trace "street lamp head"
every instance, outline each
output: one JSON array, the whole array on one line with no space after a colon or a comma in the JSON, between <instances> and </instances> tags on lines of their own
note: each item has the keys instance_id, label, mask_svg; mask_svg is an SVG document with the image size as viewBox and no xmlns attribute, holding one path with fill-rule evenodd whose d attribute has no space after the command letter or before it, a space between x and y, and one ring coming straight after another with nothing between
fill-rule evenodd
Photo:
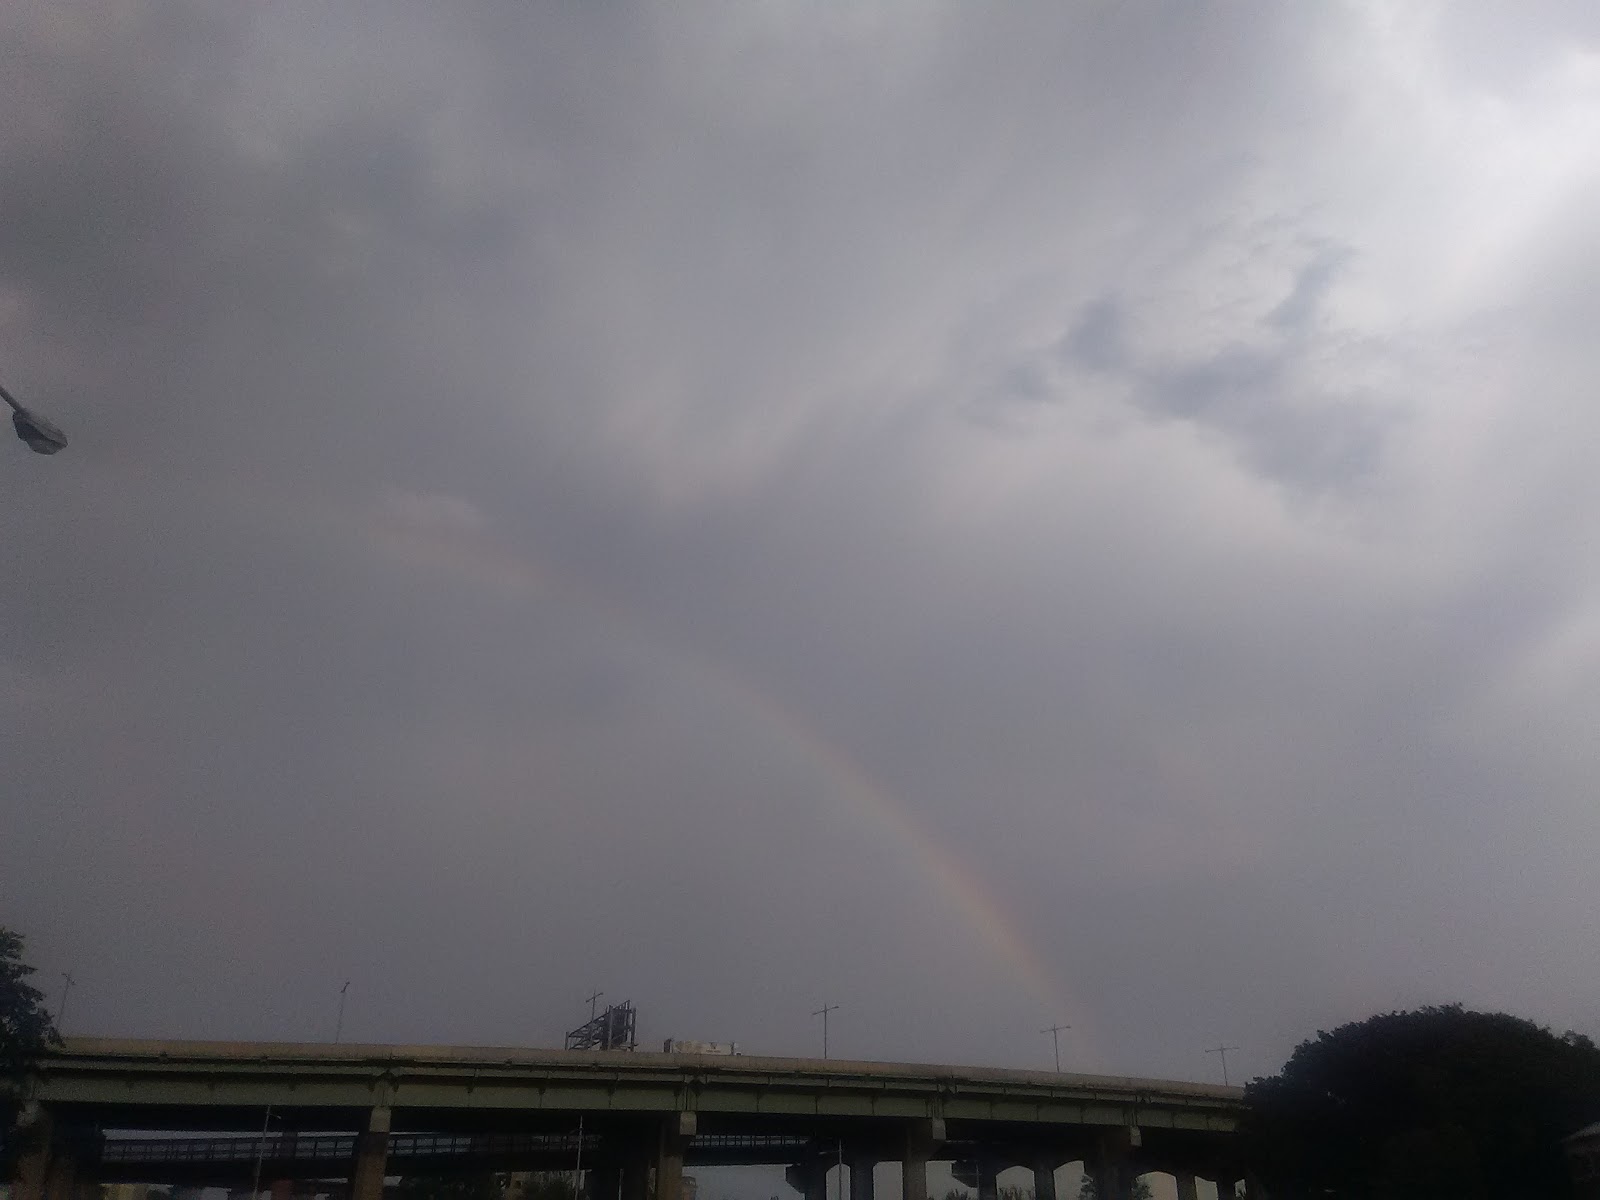
<instances>
[{"instance_id":1,"label":"street lamp head","mask_svg":"<svg viewBox=\"0 0 1600 1200\"><path fill-rule=\"evenodd\" d=\"M12 421L18 437L37 453L48 455L56 453L67 445L67 440L63 432L46 419L20 406L15 406L12 415Z\"/></svg>"},{"instance_id":2,"label":"street lamp head","mask_svg":"<svg viewBox=\"0 0 1600 1200\"><path fill-rule=\"evenodd\" d=\"M0 397L12 410L12 421L18 437L37 453L49 455L57 452L67 445L66 435L49 421L24 407L4 387L0 385Z\"/></svg>"}]
</instances>

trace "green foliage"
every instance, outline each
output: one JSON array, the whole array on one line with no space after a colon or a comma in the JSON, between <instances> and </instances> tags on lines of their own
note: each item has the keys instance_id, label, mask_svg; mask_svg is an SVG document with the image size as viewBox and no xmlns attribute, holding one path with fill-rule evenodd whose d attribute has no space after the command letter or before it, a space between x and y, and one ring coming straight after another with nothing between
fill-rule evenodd
<instances>
[{"instance_id":1,"label":"green foliage","mask_svg":"<svg viewBox=\"0 0 1600 1200\"><path fill-rule=\"evenodd\" d=\"M407 1176L400 1179L396 1191L400 1200L577 1200L571 1172L534 1172L516 1179L503 1173L480 1172L467 1175L427 1175Z\"/></svg>"},{"instance_id":2,"label":"green foliage","mask_svg":"<svg viewBox=\"0 0 1600 1200\"><path fill-rule=\"evenodd\" d=\"M23 936L0 926L0 1095L18 1083L32 1060L50 1046L60 1041L45 1008L43 994L26 981L35 969L23 962L24 941Z\"/></svg>"},{"instance_id":3,"label":"green foliage","mask_svg":"<svg viewBox=\"0 0 1600 1200\"><path fill-rule=\"evenodd\" d=\"M997 1200L1034 1200L1034 1192L1032 1188L1019 1186L1002 1186L997 1189ZM976 1200L977 1193L972 1191L958 1188L951 1188L945 1193L944 1200Z\"/></svg>"},{"instance_id":4,"label":"green foliage","mask_svg":"<svg viewBox=\"0 0 1600 1200\"><path fill-rule=\"evenodd\" d=\"M468 1175L426 1175L401 1177L396 1187L396 1195L404 1200L502 1200L504 1193L504 1177L493 1173L476 1173Z\"/></svg>"},{"instance_id":5,"label":"green foliage","mask_svg":"<svg viewBox=\"0 0 1600 1200\"><path fill-rule=\"evenodd\" d=\"M1097 1200L1098 1192L1093 1175L1086 1170L1081 1179L1078 1195L1078 1200ZM1150 1184L1142 1178L1134 1181L1131 1191L1132 1200L1152 1200L1152 1190Z\"/></svg>"},{"instance_id":6,"label":"green foliage","mask_svg":"<svg viewBox=\"0 0 1600 1200\"><path fill-rule=\"evenodd\" d=\"M529 1177L525 1186L520 1195L520 1200L578 1200L574 1187L571 1172L535 1172Z\"/></svg>"},{"instance_id":7,"label":"green foliage","mask_svg":"<svg viewBox=\"0 0 1600 1200\"><path fill-rule=\"evenodd\" d=\"M16 1124L19 1087L29 1065L40 1053L60 1041L45 1008L43 995L27 981L35 970L23 962L24 938L13 931L0 926L0 1179L10 1179L16 1150Z\"/></svg>"},{"instance_id":8,"label":"green foliage","mask_svg":"<svg viewBox=\"0 0 1600 1200\"><path fill-rule=\"evenodd\" d=\"M1279 1076L1252 1081L1245 1093L1252 1109L1245 1124L1251 1152L1269 1192L1278 1198L1336 1197L1340 1200L1550 1200L1571 1195L1560 1139L1600 1114L1600 1049L1580 1034L1557 1035L1526 1020L1507 1015L1466 1011L1458 1005L1382 1015L1325 1032L1299 1046Z\"/></svg>"}]
</instances>

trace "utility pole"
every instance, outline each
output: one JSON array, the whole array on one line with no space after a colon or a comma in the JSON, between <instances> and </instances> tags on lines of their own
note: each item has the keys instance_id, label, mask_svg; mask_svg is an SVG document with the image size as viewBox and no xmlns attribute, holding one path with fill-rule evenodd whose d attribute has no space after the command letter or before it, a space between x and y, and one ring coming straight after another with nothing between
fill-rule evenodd
<instances>
[{"instance_id":1,"label":"utility pole","mask_svg":"<svg viewBox=\"0 0 1600 1200\"><path fill-rule=\"evenodd\" d=\"M591 1016L590 1020L593 1021L596 1015L597 1006L597 1002L605 993L597 990L586 998L591 1007Z\"/></svg>"},{"instance_id":2,"label":"utility pole","mask_svg":"<svg viewBox=\"0 0 1600 1200\"><path fill-rule=\"evenodd\" d=\"M340 989L337 1020L334 1041L335 1045L340 1042L347 990L351 982L347 980Z\"/></svg>"},{"instance_id":3,"label":"utility pole","mask_svg":"<svg viewBox=\"0 0 1600 1200\"><path fill-rule=\"evenodd\" d=\"M838 1009L838 1005L825 1004L821 1009L815 1011L810 1015L822 1017L823 1033L823 1058L829 1058L829 1013Z\"/></svg>"},{"instance_id":4,"label":"utility pole","mask_svg":"<svg viewBox=\"0 0 1600 1200\"><path fill-rule=\"evenodd\" d=\"M258 1143L254 1167L253 1181L251 1193L252 1200L259 1200L260 1191L259 1187L268 1131L271 1119L271 1105L267 1104L265 1111L260 1141Z\"/></svg>"},{"instance_id":5,"label":"utility pole","mask_svg":"<svg viewBox=\"0 0 1600 1200\"><path fill-rule=\"evenodd\" d=\"M58 1032L62 1029L70 990L75 985L75 981L69 972L61 973L64 983L61 999L55 1024Z\"/></svg>"},{"instance_id":6,"label":"utility pole","mask_svg":"<svg viewBox=\"0 0 1600 1200\"><path fill-rule=\"evenodd\" d=\"M582 1194L582 1166L584 1131L584 1116L580 1113L578 1121L576 1158L573 1176L573 1194L574 1200L581 1200Z\"/></svg>"},{"instance_id":7,"label":"utility pole","mask_svg":"<svg viewBox=\"0 0 1600 1200\"><path fill-rule=\"evenodd\" d=\"M1055 1024L1040 1032L1052 1035L1055 1063L1055 1069L1058 1074L1061 1070L1061 1066L1059 1050L1059 1032L1072 1028L1069 1024Z\"/></svg>"},{"instance_id":8,"label":"utility pole","mask_svg":"<svg viewBox=\"0 0 1600 1200\"><path fill-rule=\"evenodd\" d=\"M1229 1082L1226 1055L1229 1051L1236 1051L1241 1048L1236 1046L1220 1045L1218 1047L1205 1050L1208 1055L1214 1053L1220 1055L1224 1086L1228 1086Z\"/></svg>"}]
</instances>

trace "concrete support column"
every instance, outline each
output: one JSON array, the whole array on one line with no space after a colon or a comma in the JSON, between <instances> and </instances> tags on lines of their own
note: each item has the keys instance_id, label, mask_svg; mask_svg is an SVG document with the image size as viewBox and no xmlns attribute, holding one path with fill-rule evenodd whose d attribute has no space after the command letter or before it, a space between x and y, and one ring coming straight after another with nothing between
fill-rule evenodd
<instances>
[{"instance_id":1,"label":"concrete support column","mask_svg":"<svg viewBox=\"0 0 1600 1200\"><path fill-rule=\"evenodd\" d=\"M271 1152L281 1161L290 1164L288 1168L290 1174L288 1178L272 1180L270 1186L272 1190L272 1200L292 1200L294 1193L294 1181L293 1174L296 1170L298 1130L284 1123ZM204 1188L197 1188L193 1200L199 1200ZM180 1197L174 1194L170 1200L192 1200L189 1197Z\"/></svg>"},{"instance_id":2,"label":"concrete support column","mask_svg":"<svg viewBox=\"0 0 1600 1200\"><path fill-rule=\"evenodd\" d=\"M826 1200L826 1175L829 1165L827 1159L813 1158L790 1166L785 1173L786 1181L806 1200Z\"/></svg>"},{"instance_id":3,"label":"concrete support column","mask_svg":"<svg viewBox=\"0 0 1600 1200\"><path fill-rule=\"evenodd\" d=\"M1090 1165L1088 1173L1093 1177L1097 1200L1132 1200L1132 1181L1124 1165L1116 1161L1096 1160Z\"/></svg>"},{"instance_id":4,"label":"concrete support column","mask_svg":"<svg viewBox=\"0 0 1600 1200\"><path fill-rule=\"evenodd\" d=\"M80 1182L87 1183L91 1181L81 1177L76 1139L63 1139L58 1130L52 1141L44 1186L44 1200L76 1200Z\"/></svg>"},{"instance_id":5,"label":"concrete support column","mask_svg":"<svg viewBox=\"0 0 1600 1200\"><path fill-rule=\"evenodd\" d=\"M22 1134L22 1144L11 1192L12 1200L44 1200L52 1155L54 1128L53 1120L47 1110L38 1109Z\"/></svg>"},{"instance_id":6,"label":"concrete support column","mask_svg":"<svg viewBox=\"0 0 1600 1200\"><path fill-rule=\"evenodd\" d=\"M44 1200L74 1200L74 1190L76 1182L76 1165L70 1156L58 1153L51 1158L44 1188Z\"/></svg>"},{"instance_id":7,"label":"concrete support column","mask_svg":"<svg viewBox=\"0 0 1600 1200\"><path fill-rule=\"evenodd\" d=\"M1131 1200L1135 1177L1130 1159L1131 1142L1129 1129L1108 1130L1101 1135L1094 1153L1085 1163L1085 1169L1093 1176L1098 1200Z\"/></svg>"},{"instance_id":8,"label":"concrete support column","mask_svg":"<svg viewBox=\"0 0 1600 1200\"><path fill-rule=\"evenodd\" d=\"M1236 1175L1230 1170L1218 1172L1215 1182L1218 1200L1232 1200L1235 1194L1237 1179Z\"/></svg>"},{"instance_id":9,"label":"concrete support column","mask_svg":"<svg viewBox=\"0 0 1600 1200\"><path fill-rule=\"evenodd\" d=\"M592 1171L590 1176L592 1200L619 1200L622 1170L621 1165L613 1156L607 1155Z\"/></svg>"},{"instance_id":10,"label":"concrete support column","mask_svg":"<svg viewBox=\"0 0 1600 1200\"><path fill-rule=\"evenodd\" d=\"M875 1174L876 1160L870 1157L857 1157L850 1159L850 1200L874 1200Z\"/></svg>"},{"instance_id":11,"label":"concrete support column","mask_svg":"<svg viewBox=\"0 0 1600 1200\"><path fill-rule=\"evenodd\" d=\"M924 1120L914 1120L907 1127L905 1147L902 1160L902 1200L928 1200L927 1166L936 1143L944 1139L944 1122L940 1118Z\"/></svg>"},{"instance_id":12,"label":"concrete support column","mask_svg":"<svg viewBox=\"0 0 1600 1200\"><path fill-rule=\"evenodd\" d=\"M619 1167L621 1200L648 1200L649 1178L655 1147L653 1127L631 1123L618 1132L616 1161Z\"/></svg>"},{"instance_id":13,"label":"concrete support column","mask_svg":"<svg viewBox=\"0 0 1600 1200\"><path fill-rule=\"evenodd\" d=\"M1057 1193L1055 1172L1057 1164L1052 1158L1040 1158L1035 1160L1033 1167L1034 1187L1035 1200L1057 1200Z\"/></svg>"},{"instance_id":14,"label":"concrete support column","mask_svg":"<svg viewBox=\"0 0 1600 1200\"><path fill-rule=\"evenodd\" d=\"M683 1188L683 1157L685 1140L695 1134L697 1121L695 1112L677 1112L660 1123L656 1148L655 1169L655 1200L682 1200Z\"/></svg>"},{"instance_id":15,"label":"concrete support column","mask_svg":"<svg viewBox=\"0 0 1600 1200\"><path fill-rule=\"evenodd\" d=\"M998 1200L998 1182L999 1166L991 1157L980 1157L976 1165L977 1183L976 1192L978 1200Z\"/></svg>"},{"instance_id":16,"label":"concrete support column","mask_svg":"<svg viewBox=\"0 0 1600 1200\"><path fill-rule=\"evenodd\" d=\"M1197 1191L1196 1178L1193 1172L1176 1172L1175 1177L1177 1196L1178 1200L1197 1200Z\"/></svg>"},{"instance_id":17,"label":"concrete support column","mask_svg":"<svg viewBox=\"0 0 1600 1200\"><path fill-rule=\"evenodd\" d=\"M349 1179L349 1200L382 1200L387 1164L387 1154L391 1115L389 1107L375 1107L370 1111L366 1130L358 1135L355 1155Z\"/></svg>"},{"instance_id":18,"label":"concrete support column","mask_svg":"<svg viewBox=\"0 0 1600 1200\"><path fill-rule=\"evenodd\" d=\"M635 1157L624 1163L621 1172L621 1200L648 1200L649 1182L649 1165L642 1157Z\"/></svg>"}]
</instances>

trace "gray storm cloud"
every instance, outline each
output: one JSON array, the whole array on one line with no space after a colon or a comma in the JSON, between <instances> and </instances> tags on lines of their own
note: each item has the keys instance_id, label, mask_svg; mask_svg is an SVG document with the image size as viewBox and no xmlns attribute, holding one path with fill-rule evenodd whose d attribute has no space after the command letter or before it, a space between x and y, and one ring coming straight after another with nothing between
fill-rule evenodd
<instances>
[{"instance_id":1,"label":"gray storm cloud","mask_svg":"<svg viewBox=\"0 0 1600 1200\"><path fill-rule=\"evenodd\" d=\"M1597 1033L1593 779L1600 617L1592 533L1600 47L1590 5L1268 5L684 7L12 5L0 17L8 116L0 141L0 378L73 438L55 459L2 455L0 919L29 933L41 967L74 971L73 1032L326 1038L340 982L352 978L347 1037L550 1044L596 988L640 1004L645 1035L734 1039L753 1051L814 1051L813 1008L837 1001L832 1043L848 1056L1046 1065L1045 1025L1071 1021L1062 1057L1085 1069L1205 1078L1219 1037L1260 1073L1316 1028L1402 1005L1459 999Z\"/></svg>"}]
</instances>

